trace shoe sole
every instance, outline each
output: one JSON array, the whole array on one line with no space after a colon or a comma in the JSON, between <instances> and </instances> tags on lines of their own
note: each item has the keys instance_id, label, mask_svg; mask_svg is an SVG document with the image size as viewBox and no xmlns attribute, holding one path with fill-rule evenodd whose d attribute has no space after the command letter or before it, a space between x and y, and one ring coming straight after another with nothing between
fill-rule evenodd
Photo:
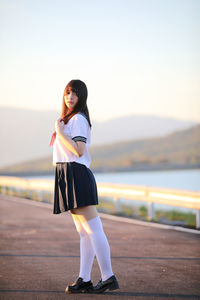
<instances>
[{"instance_id":1,"label":"shoe sole","mask_svg":"<svg viewBox=\"0 0 200 300\"><path fill-rule=\"evenodd\" d=\"M102 293L106 291L108 289L109 290L113 290L120 289L119 284L117 282L113 282L115 283L112 283L112 285L106 287L101 289L101 290L94 291L96 290L91 291L91 293Z\"/></svg>"},{"instance_id":2,"label":"shoe sole","mask_svg":"<svg viewBox=\"0 0 200 300\"><path fill-rule=\"evenodd\" d=\"M65 290L65 293L70 294L75 294L82 293L80 294L85 293L91 293L92 289L84 289L77 291L74 290L74 291L67 290L69 289L67 287Z\"/></svg>"}]
</instances>

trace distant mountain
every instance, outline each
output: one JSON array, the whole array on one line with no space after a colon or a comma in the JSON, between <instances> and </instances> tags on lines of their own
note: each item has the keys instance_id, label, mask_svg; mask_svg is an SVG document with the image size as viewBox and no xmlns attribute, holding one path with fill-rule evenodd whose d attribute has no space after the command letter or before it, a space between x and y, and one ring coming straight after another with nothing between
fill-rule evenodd
<instances>
[{"instance_id":1,"label":"distant mountain","mask_svg":"<svg viewBox=\"0 0 200 300\"><path fill-rule=\"evenodd\" d=\"M91 166L95 171L107 171L136 170L170 169L181 168L200 168L200 125L197 125L185 130L179 130L164 137L160 137L144 139L140 139L131 141L115 143L110 145L98 146L92 147L91 152L90 152L93 159L93 162Z\"/></svg>"},{"instance_id":2,"label":"distant mountain","mask_svg":"<svg viewBox=\"0 0 200 300\"><path fill-rule=\"evenodd\" d=\"M200 125L197 125L185 130L175 132L164 137L160 137L144 139L139 139L131 141L113 143L108 145L96 146L91 147L90 152L92 159L91 169L96 172L125 171L154 170L164 169L191 168L200 168ZM53 174L55 169L52 163L52 155L46 157L15 165L4 169L0 169L0 174L25 175L36 174L34 175L45 174Z\"/></svg>"},{"instance_id":3,"label":"distant mountain","mask_svg":"<svg viewBox=\"0 0 200 300\"><path fill-rule=\"evenodd\" d=\"M0 167L10 166L16 163L20 163L49 155L52 155L52 149L49 145L51 135L54 130L55 121L61 114L57 111L39 111L4 107L0 107L0 135L1 139L0 156ZM132 115L134 116L126 116L104 122L96 122L92 121L92 145L101 145L124 141L161 136L171 133L176 130L180 130L188 128L197 124L198 122L177 120L172 118L166 118L155 116Z\"/></svg>"},{"instance_id":4,"label":"distant mountain","mask_svg":"<svg viewBox=\"0 0 200 300\"><path fill-rule=\"evenodd\" d=\"M129 116L126 116L106 121L103 123L95 123L92 138L93 145L108 144L116 142L146 138L166 136L168 134L178 130L183 130L198 124L197 122L190 121L186 121L178 120L174 118L163 117L148 115L133 115Z\"/></svg>"}]
</instances>

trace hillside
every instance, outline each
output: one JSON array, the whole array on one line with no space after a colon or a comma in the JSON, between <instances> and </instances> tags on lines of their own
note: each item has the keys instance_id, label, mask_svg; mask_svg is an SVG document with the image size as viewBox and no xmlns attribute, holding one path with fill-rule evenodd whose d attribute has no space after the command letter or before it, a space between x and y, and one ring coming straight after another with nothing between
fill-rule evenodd
<instances>
[{"instance_id":1,"label":"hillside","mask_svg":"<svg viewBox=\"0 0 200 300\"><path fill-rule=\"evenodd\" d=\"M20 163L42 157L50 156L52 154L52 150L49 146L51 135L54 130L55 121L59 116L59 111L40 111L17 108L12 108L0 107L0 135L1 139L0 156L0 168L15 164ZM130 115L105 121L106 122L97 122L92 120L92 144L93 146L126 141L164 136L173 132L176 130L183 130L195 125L198 123L188 120L178 120L174 118L146 115Z\"/></svg>"},{"instance_id":2,"label":"hillside","mask_svg":"<svg viewBox=\"0 0 200 300\"><path fill-rule=\"evenodd\" d=\"M200 125L191 127L189 130L177 131L164 137L160 137L147 139L142 139L120 143L116 143L111 145L97 147L93 147L90 152L93 159L92 168L99 171L133 170L148 170L164 168L181 168L200 167Z\"/></svg>"},{"instance_id":3,"label":"hillside","mask_svg":"<svg viewBox=\"0 0 200 300\"><path fill-rule=\"evenodd\" d=\"M175 132L164 137L151 138L147 139L142 139L100 146L91 147L90 152L92 159L91 169L96 172L127 171L151 170L162 169L185 168L200 168L200 125L197 125L185 130ZM54 166L52 164L52 156L46 156L36 160L33 160L11 166L0 170L0 174L46 174L53 174L54 170Z\"/></svg>"}]
</instances>

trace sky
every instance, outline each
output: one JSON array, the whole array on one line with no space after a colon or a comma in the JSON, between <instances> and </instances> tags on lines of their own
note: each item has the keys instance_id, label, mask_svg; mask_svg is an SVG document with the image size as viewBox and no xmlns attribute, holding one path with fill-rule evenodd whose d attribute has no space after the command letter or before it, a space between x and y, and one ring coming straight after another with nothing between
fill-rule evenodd
<instances>
[{"instance_id":1,"label":"sky","mask_svg":"<svg viewBox=\"0 0 200 300\"><path fill-rule=\"evenodd\" d=\"M200 49L200 0L77 0L71 1L65 0L0 0L0 79L1 83L0 108L5 106L38 110L54 110L61 111L63 91L67 83L72 79L82 79L88 87L88 105L91 117L97 121L102 121L128 115L150 115L171 117L184 120L191 120L200 122L200 87L199 83L200 61L199 57Z\"/></svg>"}]
</instances>

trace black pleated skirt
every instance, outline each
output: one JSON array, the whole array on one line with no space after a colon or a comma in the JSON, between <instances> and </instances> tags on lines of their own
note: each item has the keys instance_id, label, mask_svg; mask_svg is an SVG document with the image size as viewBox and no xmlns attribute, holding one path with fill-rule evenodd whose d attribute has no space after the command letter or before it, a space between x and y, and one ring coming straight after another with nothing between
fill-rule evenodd
<instances>
[{"instance_id":1,"label":"black pleated skirt","mask_svg":"<svg viewBox=\"0 0 200 300\"><path fill-rule=\"evenodd\" d=\"M62 163L56 163L55 174L54 199L54 205L53 214L58 214L69 210L75 208L91 205L98 205L98 198L96 181L92 172L89 168L82 164L75 162L64 162Z\"/></svg>"}]
</instances>

